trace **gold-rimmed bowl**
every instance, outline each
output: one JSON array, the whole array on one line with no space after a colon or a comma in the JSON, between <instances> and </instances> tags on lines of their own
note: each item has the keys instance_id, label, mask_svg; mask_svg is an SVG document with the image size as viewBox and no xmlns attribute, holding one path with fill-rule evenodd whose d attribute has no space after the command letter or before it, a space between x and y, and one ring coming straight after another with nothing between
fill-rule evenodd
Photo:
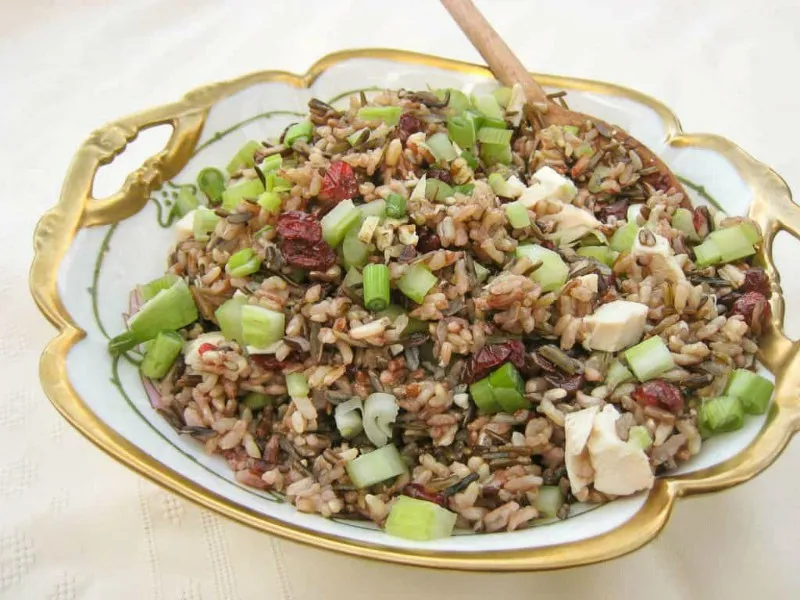
<instances>
[{"instance_id":1,"label":"gold-rimmed bowl","mask_svg":"<svg viewBox=\"0 0 800 600\"><path fill-rule=\"evenodd\" d=\"M772 279L772 317L759 354L762 367L776 379L775 399L767 416L749 419L744 430L709 440L699 456L676 472L659 478L651 492L618 500L566 520L511 533L462 535L423 544L390 537L371 527L299 513L279 497L237 485L222 458L205 456L200 443L180 437L150 406L134 367L111 359L106 350L107 335L120 332L129 289L162 273L164 258L174 236L157 224L171 182L190 182L203 165L224 164L245 139L272 137L305 108L312 95L335 103L357 89L455 87L469 91L497 86L486 67L437 57L392 50L369 49L332 54L318 61L304 76L271 70L194 90L178 102L139 113L97 129L80 147L67 173L59 203L43 216L35 232L35 257L30 276L31 291L41 310L59 331L41 355L41 382L52 403L77 430L112 457L166 488L237 521L292 540L357 556L423 566L475 570L528 570L566 567L609 559L634 550L652 539L665 524L677 497L721 490L752 478L775 460L800 425L800 362L797 345L782 332L784 305L772 256L773 239L781 229L800 238L800 212L782 178L729 141L716 135L683 133L675 115L661 103L639 92L606 83L545 75L535 76L547 88L566 90L572 107L622 126L658 153L685 181L697 201L716 200L728 214L750 214L766 233L762 261ZM103 199L94 198L93 187L99 167L113 161L142 131L165 125L172 130L165 147L129 175L119 191Z\"/></svg>"}]
</instances>

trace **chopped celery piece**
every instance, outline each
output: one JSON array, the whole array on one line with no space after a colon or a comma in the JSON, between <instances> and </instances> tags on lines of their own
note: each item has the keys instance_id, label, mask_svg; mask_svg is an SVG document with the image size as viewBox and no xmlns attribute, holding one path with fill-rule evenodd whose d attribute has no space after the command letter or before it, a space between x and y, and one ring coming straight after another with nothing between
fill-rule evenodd
<instances>
[{"instance_id":1,"label":"chopped celery piece","mask_svg":"<svg viewBox=\"0 0 800 600\"><path fill-rule=\"evenodd\" d=\"M191 211L197 208L199 204L197 198L188 186L182 186L179 191L172 210L179 216L182 217Z\"/></svg>"},{"instance_id":2,"label":"chopped celery piece","mask_svg":"<svg viewBox=\"0 0 800 600\"><path fill-rule=\"evenodd\" d=\"M276 172L271 172L265 175L265 187L260 191L281 192L289 192L292 188L292 183L288 180L279 176Z\"/></svg>"},{"instance_id":3,"label":"chopped celery piece","mask_svg":"<svg viewBox=\"0 0 800 600\"><path fill-rule=\"evenodd\" d=\"M227 188L222 194L222 205L226 210L231 211L235 210L239 203L246 198L257 199L265 190L264 186L259 179L249 179Z\"/></svg>"},{"instance_id":4,"label":"chopped celery piece","mask_svg":"<svg viewBox=\"0 0 800 600\"><path fill-rule=\"evenodd\" d=\"M486 144L481 144L480 151L480 157L488 167L498 164L509 164L512 159L511 149L510 145Z\"/></svg>"},{"instance_id":5,"label":"chopped celery piece","mask_svg":"<svg viewBox=\"0 0 800 600\"><path fill-rule=\"evenodd\" d=\"M563 127L563 129L565 133L569 133L575 136L579 135L579 128L576 126L567 125Z\"/></svg>"},{"instance_id":6,"label":"chopped celery piece","mask_svg":"<svg viewBox=\"0 0 800 600\"><path fill-rule=\"evenodd\" d=\"M524 381L513 364L509 362L504 364L490 374L489 379L492 386L495 390L499 388L508 388L520 391L524 391Z\"/></svg>"},{"instance_id":7,"label":"chopped celery piece","mask_svg":"<svg viewBox=\"0 0 800 600\"><path fill-rule=\"evenodd\" d=\"M247 305L247 299L243 296L235 296L222 304L215 312L215 316L224 337L228 340L235 341L240 344L244 344L242 329L242 306Z\"/></svg>"},{"instance_id":8,"label":"chopped celery piece","mask_svg":"<svg viewBox=\"0 0 800 600\"><path fill-rule=\"evenodd\" d=\"M476 144L477 136L474 119L470 116L466 115L458 115L448 119L447 126L449 138L463 149L470 149Z\"/></svg>"},{"instance_id":9,"label":"chopped celery piece","mask_svg":"<svg viewBox=\"0 0 800 600\"><path fill-rule=\"evenodd\" d=\"M198 188L206 195L210 204L218 204L221 200L222 194L225 188L225 175L219 170L212 167L203 168L198 174L197 179Z\"/></svg>"},{"instance_id":10,"label":"chopped celery piece","mask_svg":"<svg viewBox=\"0 0 800 600\"><path fill-rule=\"evenodd\" d=\"M170 288L178 279L177 275L169 273L165 275L142 285L138 286L138 290L142 300L146 302L153 298L160 291Z\"/></svg>"},{"instance_id":11,"label":"chopped celery piece","mask_svg":"<svg viewBox=\"0 0 800 600\"><path fill-rule=\"evenodd\" d=\"M406 496L398 496L391 508L385 526L386 532L391 535L402 538L419 541L428 541L451 536L456 523L457 515L435 503Z\"/></svg>"},{"instance_id":12,"label":"chopped celery piece","mask_svg":"<svg viewBox=\"0 0 800 600\"><path fill-rule=\"evenodd\" d=\"M198 207L193 214L193 234L196 240L201 241L207 241L220 219L212 210L204 207Z\"/></svg>"},{"instance_id":13,"label":"chopped celery piece","mask_svg":"<svg viewBox=\"0 0 800 600\"><path fill-rule=\"evenodd\" d=\"M426 181L425 195L428 200L439 203L444 202L445 199L452 196L454 192L450 185L438 179L431 178Z\"/></svg>"},{"instance_id":14,"label":"chopped celery piece","mask_svg":"<svg viewBox=\"0 0 800 600\"><path fill-rule=\"evenodd\" d=\"M313 130L313 126L311 122L307 120L302 121L302 122L291 125L286 131L283 142L287 146L291 148L296 141L303 141L307 143L311 141Z\"/></svg>"},{"instance_id":15,"label":"chopped celery piece","mask_svg":"<svg viewBox=\"0 0 800 600\"><path fill-rule=\"evenodd\" d=\"M468 150L463 150L460 156L467 162L468 166L472 169L476 169L479 165L478 161L474 154Z\"/></svg>"},{"instance_id":16,"label":"chopped celery piece","mask_svg":"<svg viewBox=\"0 0 800 600\"><path fill-rule=\"evenodd\" d=\"M591 156L595 153L591 145L587 143L581 143L574 151L575 156L580 157L587 156Z\"/></svg>"},{"instance_id":17,"label":"chopped celery piece","mask_svg":"<svg viewBox=\"0 0 800 600\"><path fill-rule=\"evenodd\" d=\"M418 304L422 304L425 297L428 292L438 281L436 276L424 265L420 264L416 264L409 267L397 283L398 289L409 298Z\"/></svg>"},{"instance_id":18,"label":"chopped celery piece","mask_svg":"<svg viewBox=\"0 0 800 600\"><path fill-rule=\"evenodd\" d=\"M234 278L245 277L257 272L260 269L262 260L255 252L252 248L246 248L237 252L231 256L226 264L226 272Z\"/></svg>"},{"instance_id":19,"label":"chopped celery piece","mask_svg":"<svg viewBox=\"0 0 800 600\"><path fill-rule=\"evenodd\" d=\"M362 287L363 281L363 277L361 273L358 269L354 267L350 267L345 276L343 282L343 286L353 291Z\"/></svg>"},{"instance_id":20,"label":"chopped celery piece","mask_svg":"<svg viewBox=\"0 0 800 600\"><path fill-rule=\"evenodd\" d=\"M555 484L550 486L543 486L539 488L538 493L532 505L537 509L540 517L549 518L553 518L557 517L559 511L565 502L565 497L560 487Z\"/></svg>"},{"instance_id":21,"label":"chopped celery piece","mask_svg":"<svg viewBox=\"0 0 800 600\"><path fill-rule=\"evenodd\" d=\"M455 150L447 135L443 133L435 133L426 140L426 144L438 162L449 162L456 159L458 155Z\"/></svg>"},{"instance_id":22,"label":"chopped celery piece","mask_svg":"<svg viewBox=\"0 0 800 600\"><path fill-rule=\"evenodd\" d=\"M696 266L702 268L719 263L722 259L721 253L719 248L713 239L707 238L703 243L694 247L695 260Z\"/></svg>"},{"instance_id":23,"label":"chopped celery piece","mask_svg":"<svg viewBox=\"0 0 800 600\"><path fill-rule=\"evenodd\" d=\"M356 224L360 219L362 213L354 206L352 200L348 199L340 202L329 212L321 219L322 237L331 247L336 247L342 242L348 230Z\"/></svg>"},{"instance_id":24,"label":"chopped celery piece","mask_svg":"<svg viewBox=\"0 0 800 600\"><path fill-rule=\"evenodd\" d=\"M521 195L523 190L520 187L513 185L507 181L501 173L496 172L489 175L488 182L494 193L499 196L507 198L517 198Z\"/></svg>"},{"instance_id":25,"label":"chopped celery piece","mask_svg":"<svg viewBox=\"0 0 800 600\"><path fill-rule=\"evenodd\" d=\"M512 363L506 363L491 373L488 378L492 391L494 399L504 412L512 413L518 410L530 408L530 404L524 396L524 381Z\"/></svg>"},{"instance_id":26,"label":"chopped celery piece","mask_svg":"<svg viewBox=\"0 0 800 600\"><path fill-rule=\"evenodd\" d=\"M494 391L488 377L484 378L471 384L469 388L473 401L477 407L482 413L489 414L499 412L501 408L494 395Z\"/></svg>"},{"instance_id":27,"label":"chopped celery piece","mask_svg":"<svg viewBox=\"0 0 800 600\"><path fill-rule=\"evenodd\" d=\"M386 215L386 201L382 199L378 199L361 205L357 207L361 213L361 217L365 218L369 216L377 216L382 220Z\"/></svg>"},{"instance_id":28,"label":"chopped celery piece","mask_svg":"<svg viewBox=\"0 0 800 600\"><path fill-rule=\"evenodd\" d=\"M774 389L774 383L763 377L751 371L744 369L735 369L732 374L727 384L725 395L738 397L741 401L744 412L756 415L765 414Z\"/></svg>"},{"instance_id":29,"label":"chopped celery piece","mask_svg":"<svg viewBox=\"0 0 800 600\"><path fill-rule=\"evenodd\" d=\"M709 234L709 237L714 243L719 250L722 262L730 262L755 254L755 250L747 235L743 231L741 226L737 226L716 230Z\"/></svg>"},{"instance_id":30,"label":"chopped celery piece","mask_svg":"<svg viewBox=\"0 0 800 600\"><path fill-rule=\"evenodd\" d=\"M476 261L474 263L474 267L476 278L479 283L483 283L488 277L491 271L481 264Z\"/></svg>"},{"instance_id":31,"label":"chopped celery piece","mask_svg":"<svg viewBox=\"0 0 800 600\"><path fill-rule=\"evenodd\" d=\"M368 106L360 108L357 115L362 121L382 121L390 126L396 125L399 121L402 111L402 107L398 106Z\"/></svg>"},{"instance_id":32,"label":"chopped celery piece","mask_svg":"<svg viewBox=\"0 0 800 600\"><path fill-rule=\"evenodd\" d=\"M280 154L275 154L265 157L259 167L261 171L263 175L271 172L276 171L282 167L282 158Z\"/></svg>"},{"instance_id":33,"label":"chopped celery piece","mask_svg":"<svg viewBox=\"0 0 800 600\"><path fill-rule=\"evenodd\" d=\"M262 393L254 392L250 392L240 401L251 410L259 410L272 403L274 401L270 397Z\"/></svg>"},{"instance_id":34,"label":"chopped celery piece","mask_svg":"<svg viewBox=\"0 0 800 600\"><path fill-rule=\"evenodd\" d=\"M377 312L383 310L389 305L390 295L389 270L387 266L383 264L371 264L364 267L363 272L363 281L364 305L370 312Z\"/></svg>"},{"instance_id":35,"label":"chopped celery piece","mask_svg":"<svg viewBox=\"0 0 800 600\"><path fill-rule=\"evenodd\" d=\"M172 330L159 333L149 344L140 368L142 374L151 379L160 379L164 377L172 366L183 348L184 339Z\"/></svg>"},{"instance_id":36,"label":"chopped celery piece","mask_svg":"<svg viewBox=\"0 0 800 600\"><path fill-rule=\"evenodd\" d=\"M628 222L638 224L638 219L641 214L642 208L645 205L641 203L629 204L626 214L626 219Z\"/></svg>"},{"instance_id":37,"label":"chopped celery piece","mask_svg":"<svg viewBox=\"0 0 800 600\"><path fill-rule=\"evenodd\" d=\"M415 333L426 333L429 331L428 322L412 317L408 317L408 322L401 332L402 335L409 335ZM391 303L387 308L377 313L376 317L380 318L387 317L394 321L401 315L407 316L406 310L402 307Z\"/></svg>"},{"instance_id":38,"label":"chopped celery piece","mask_svg":"<svg viewBox=\"0 0 800 600\"><path fill-rule=\"evenodd\" d=\"M529 258L532 262L542 264L532 273L531 278L541 286L543 292L548 292L558 290L566 281L568 276L569 268L558 253L538 245L524 245L516 247L516 255L518 258L525 257Z\"/></svg>"},{"instance_id":39,"label":"chopped celery piece","mask_svg":"<svg viewBox=\"0 0 800 600\"><path fill-rule=\"evenodd\" d=\"M385 446L391 438L393 425L397 418L399 407L397 399L394 395L383 392L376 392L368 396L364 402L363 420L364 432L371 443L377 447Z\"/></svg>"},{"instance_id":40,"label":"chopped celery piece","mask_svg":"<svg viewBox=\"0 0 800 600\"><path fill-rule=\"evenodd\" d=\"M522 409L529 409L531 406L530 402L526 399L522 393L515 389L505 388L493 388L493 395L495 400L503 412L512 413Z\"/></svg>"},{"instance_id":41,"label":"chopped celery piece","mask_svg":"<svg viewBox=\"0 0 800 600\"><path fill-rule=\"evenodd\" d=\"M499 119L491 118L483 116L480 121L475 121L480 123L481 127L484 127L492 129L497 129L501 130L506 128L506 123L503 119Z\"/></svg>"},{"instance_id":42,"label":"chopped celery piece","mask_svg":"<svg viewBox=\"0 0 800 600\"><path fill-rule=\"evenodd\" d=\"M310 390L307 379L303 373L290 373L285 376L287 392L291 398L299 398L308 397Z\"/></svg>"},{"instance_id":43,"label":"chopped celery piece","mask_svg":"<svg viewBox=\"0 0 800 600\"><path fill-rule=\"evenodd\" d=\"M638 233L638 226L633 222L629 222L617 229L612 236L610 243L610 247L618 252L630 251Z\"/></svg>"},{"instance_id":44,"label":"chopped celery piece","mask_svg":"<svg viewBox=\"0 0 800 600\"><path fill-rule=\"evenodd\" d=\"M342 251L343 261L346 268L351 269L354 267L362 267L367 264L370 253L370 245L360 240L357 235L358 231L358 227L350 229L356 233L354 234L348 233L345 237L342 243Z\"/></svg>"},{"instance_id":45,"label":"chopped celery piece","mask_svg":"<svg viewBox=\"0 0 800 600\"><path fill-rule=\"evenodd\" d=\"M406 209L407 201L405 197L399 194L390 194L386 200L386 214L389 218L400 219L406 216Z\"/></svg>"},{"instance_id":46,"label":"chopped celery piece","mask_svg":"<svg viewBox=\"0 0 800 600\"><path fill-rule=\"evenodd\" d=\"M384 446L366 454L361 455L353 460L345 463L346 470L352 482L359 490L400 475L407 473L407 467L396 447L392 443Z\"/></svg>"},{"instance_id":47,"label":"chopped celery piece","mask_svg":"<svg viewBox=\"0 0 800 600\"><path fill-rule=\"evenodd\" d=\"M504 113L497 100L492 94L472 94L472 104L475 109L485 117L501 121L504 119Z\"/></svg>"},{"instance_id":48,"label":"chopped celery piece","mask_svg":"<svg viewBox=\"0 0 800 600\"><path fill-rule=\"evenodd\" d=\"M263 146L257 141L251 140L241 147L233 157L226 167L228 174L230 175L239 170L245 168L251 168L255 166L254 153Z\"/></svg>"},{"instance_id":49,"label":"chopped celery piece","mask_svg":"<svg viewBox=\"0 0 800 600\"><path fill-rule=\"evenodd\" d=\"M283 337L285 328L285 316L283 312L276 311L255 305L246 304L242 306L241 311L242 334L245 344L256 348L265 348Z\"/></svg>"},{"instance_id":50,"label":"chopped celery piece","mask_svg":"<svg viewBox=\"0 0 800 600\"><path fill-rule=\"evenodd\" d=\"M445 90L438 90L436 95L443 100L447 91L449 91L450 95L448 104L448 108L452 109L454 113L461 113L470 108L470 102L465 93L457 89L451 88Z\"/></svg>"},{"instance_id":51,"label":"chopped celery piece","mask_svg":"<svg viewBox=\"0 0 800 600\"><path fill-rule=\"evenodd\" d=\"M109 343L109 347L113 354L128 351L140 343L154 338L162 331L172 331L180 329L196 321L198 317L198 312L191 292L185 281L179 278L170 288L161 290L150 300L143 305L140 309L129 321L129 331L113 338Z\"/></svg>"},{"instance_id":52,"label":"chopped celery piece","mask_svg":"<svg viewBox=\"0 0 800 600\"><path fill-rule=\"evenodd\" d=\"M637 448L645 452L652 445L653 440L645 426L634 426L629 429L628 438L628 444Z\"/></svg>"},{"instance_id":53,"label":"chopped celery piece","mask_svg":"<svg viewBox=\"0 0 800 600\"><path fill-rule=\"evenodd\" d=\"M494 90L493 94L498 103L502 108L506 108L508 106L511 96L511 87L501 87L495 90Z\"/></svg>"},{"instance_id":54,"label":"chopped celery piece","mask_svg":"<svg viewBox=\"0 0 800 600\"><path fill-rule=\"evenodd\" d=\"M531 221L527 207L517 200L504 205L505 211L509 222L513 228L523 228L531 225Z\"/></svg>"},{"instance_id":55,"label":"chopped celery piece","mask_svg":"<svg viewBox=\"0 0 800 600\"><path fill-rule=\"evenodd\" d=\"M609 367L605 379L606 386L612 391L621 384L633 380L634 376L628 368L623 365L621 361L615 360Z\"/></svg>"},{"instance_id":56,"label":"chopped celery piece","mask_svg":"<svg viewBox=\"0 0 800 600\"><path fill-rule=\"evenodd\" d=\"M672 226L685 234L687 240L694 242L700 242L700 238L694 226L693 219L693 214L690 210L683 208L677 208L672 217Z\"/></svg>"},{"instance_id":57,"label":"chopped celery piece","mask_svg":"<svg viewBox=\"0 0 800 600\"><path fill-rule=\"evenodd\" d=\"M363 422L361 414L363 410L363 404L360 397L354 397L349 400L337 405L334 412L334 418L338 432L347 440L359 434L363 431Z\"/></svg>"},{"instance_id":58,"label":"chopped celery piece","mask_svg":"<svg viewBox=\"0 0 800 600\"><path fill-rule=\"evenodd\" d=\"M610 267L613 265L619 253L616 251L606 246L585 246L577 249L577 253L578 255L594 259Z\"/></svg>"},{"instance_id":59,"label":"chopped celery piece","mask_svg":"<svg viewBox=\"0 0 800 600\"><path fill-rule=\"evenodd\" d=\"M581 246L604 246L608 245L608 241L604 233L598 230L591 230L580 237L579 244Z\"/></svg>"},{"instance_id":60,"label":"chopped celery piece","mask_svg":"<svg viewBox=\"0 0 800 600\"><path fill-rule=\"evenodd\" d=\"M468 183L470 184L465 184L453 186L453 191L456 193L460 193L466 196L471 196L474 190L474 184Z\"/></svg>"},{"instance_id":61,"label":"chopped celery piece","mask_svg":"<svg viewBox=\"0 0 800 600\"><path fill-rule=\"evenodd\" d=\"M704 401L699 410L699 418L703 431L711 435L727 432L735 431L741 428L744 422L744 411L740 399L734 396L720 396L715 398Z\"/></svg>"},{"instance_id":62,"label":"chopped celery piece","mask_svg":"<svg viewBox=\"0 0 800 600\"><path fill-rule=\"evenodd\" d=\"M750 243L754 245L759 243L762 241L761 236L758 230L754 224L749 221L743 221L737 226L741 229L742 234Z\"/></svg>"},{"instance_id":63,"label":"chopped celery piece","mask_svg":"<svg viewBox=\"0 0 800 600\"><path fill-rule=\"evenodd\" d=\"M511 130L493 128L483 126L477 133L477 140L483 144L487 144L504 146L509 144L513 133Z\"/></svg>"},{"instance_id":64,"label":"chopped celery piece","mask_svg":"<svg viewBox=\"0 0 800 600\"><path fill-rule=\"evenodd\" d=\"M675 367L673 357L661 337L654 336L625 351L625 357L632 371L640 382L648 381Z\"/></svg>"},{"instance_id":65,"label":"chopped celery piece","mask_svg":"<svg viewBox=\"0 0 800 600\"><path fill-rule=\"evenodd\" d=\"M271 214L276 215L280 212L282 201L278 193L265 191L258 196L258 204L265 210Z\"/></svg>"}]
</instances>

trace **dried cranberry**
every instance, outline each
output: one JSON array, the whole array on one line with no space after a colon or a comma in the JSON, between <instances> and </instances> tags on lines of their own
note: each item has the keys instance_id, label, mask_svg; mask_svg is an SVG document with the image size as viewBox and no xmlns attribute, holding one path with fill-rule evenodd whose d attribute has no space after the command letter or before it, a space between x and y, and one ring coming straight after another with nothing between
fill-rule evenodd
<instances>
[{"instance_id":1,"label":"dried cranberry","mask_svg":"<svg viewBox=\"0 0 800 600\"><path fill-rule=\"evenodd\" d=\"M525 365L525 351L524 344L518 340L510 340L502 343L487 345L471 356L464 371L464 382L471 383L482 378L490 371L506 362L512 362L516 368L523 369Z\"/></svg>"},{"instance_id":2,"label":"dried cranberry","mask_svg":"<svg viewBox=\"0 0 800 600\"><path fill-rule=\"evenodd\" d=\"M555 245L552 241L548 240L542 240L535 242L539 245L547 249L555 251L556 250L556 246Z\"/></svg>"},{"instance_id":3,"label":"dried cranberry","mask_svg":"<svg viewBox=\"0 0 800 600\"><path fill-rule=\"evenodd\" d=\"M358 194L358 184L352 167L348 164L342 161L333 161L330 165L324 177L320 193L319 198L327 203L337 203L343 200L352 198Z\"/></svg>"},{"instance_id":4,"label":"dried cranberry","mask_svg":"<svg viewBox=\"0 0 800 600\"><path fill-rule=\"evenodd\" d=\"M662 380L652 380L638 386L630 396L641 405L646 406L655 406L676 414L680 414L683 410L684 406L684 399L680 389L676 386Z\"/></svg>"},{"instance_id":5,"label":"dried cranberry","mask_svg":"<svg viewBox=\"0 0 800 600\"><path fill-rule=\"evenodd\" d=\"M273 371L281 371L294 362L297 362L294 353L290 353L283 361L279 361L273 354L257 354L249 355L252 361L263 369Z\"/></svg>"},{"instance_id":6,"label":"dried cranberry","mask_svg":"<svg viewBox=\"0 0 800 600\"><path fill-rule=\"evenodd\" d=\"M421 253L431 252L441 248L441 241L438 235L428 228L421 228L418 233L419 238L416 245L417 250Z\"/></svg>"},{"instance_id":7,"label":"dried cranberry","mask_svg":"<svg viewBox=\"0 0 800 600\"><path fill-rule=\"evenodd\" d=\"M599 220L605 223L607 222L612 215L618 220L625 219L629 203L627 199L621 199L614 202L602 205L598 212L598 216Z\"/></svg>"},{"instance_id":8,"label":"dried cranberry","mask_svg":"<svg viewBox=\"0 0 800 600\"><path fill-rule=\"evenodd\" d=\"M412 498L423 500L435 503L441 506L446 506L446 499L444 494L426 489L422 484L410 483L404 487L402 492L403 494Z\"/></svg>"},{"instance_id":9,"label":"dried cranberry","mask_svg":"<svg viewBox=\"0 0 800 600\"><path fill-rule=\"evenodd\" d=\"M693 225L696 232L701 239L708 235L710 228L709 224L710 222L710 214L707 207L703 206L699 206L694 208L693 215Z\"/></svg>"},{"instance_id":10,"label":"dried cranberry","mask_svg":"<svg viewBox=\"0 0 800 600\"><path fill-rule=\"evenodd\" d=\"M766 296L770 296L770 282L768 277L764 270L760 268L750 268L745 273L745 280L738 290L744 293L749 292L758 292Z\"/></svg>"},{"instance_id":11,"label":"dried cranberry","mask_svg":"<svg viewBox=\"0 0 800 600\"><path fill-rule=\"evenodd\" d=\"M314 216L301 211L288 211L279 216L277 222L277 230L278 234L283 240L296 241L303 241L309 243L314 243L322 240L322 233L321 226L318 219Z\"/></svg>"},{"instance_id":12,"label":"dried cranberry","mask_svg":"<svg viewBox=\"0 0 800 600\"><path fill-rule=\"evenodd\" d=\"M411 134L422 131L423 127L422 122L417 117L410 113L406 112L401 115L398 125L398 136L404 143Z\"/></svg>"},{"instance_id":13,"label":"dried cranberry","mask_svg":"<svg viewBox=\"0 0 800 600\"><path fill-rule=\"evenodd\" d=\"M336 260L336 254L332 248L323 240L312 243L301 241L288 241L284 240L280 247L281 252L286 263L292 267L313 271L325 271L335 264Z\"/></svg>"},{"instance_id":14,"label":"dried cranberry","mask_svg":"<svg viewBox=\"0 0 800 600\"><path fill-rule=\"evenodd\" d=\"M198 351L198 352L201 356L206 352L217 349L216 348L216 346L212 344L208 343L204 343L199 346Z\"/></svg>"},{"instance_id":15,"label":"dried cranberry","mask_svg":"<svg viewBox=\"0 0 800 600\"><path fill-rule=\"evenodd\" d=\"M739 297L733 304L730 311L730 315L741 315L747 323L754 334L759 335L768 324L771 314L771 308L765 295L756 291L748 291Z\"/></svg>"},{"instance_id":16,"label":"dried cranberry","mask_svg":"<svg viewBox=\"0 0 800 600\"><path fill-rule=\"evenodd\" d=\"M427 171L427 179L437 179L445 183L450 184L452 183L452 178L451 174L449 170L441 169L434 168Z\"/></svg>"}]
</instances>

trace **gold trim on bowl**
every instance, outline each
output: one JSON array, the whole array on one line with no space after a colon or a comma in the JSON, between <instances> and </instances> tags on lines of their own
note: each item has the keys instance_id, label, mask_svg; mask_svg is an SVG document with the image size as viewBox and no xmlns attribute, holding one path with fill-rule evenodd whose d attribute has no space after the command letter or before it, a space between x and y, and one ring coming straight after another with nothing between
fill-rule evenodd
<instances>
[{"instance_id":1,"label":"gold trim on bowl","mask_svg":"<svg viewBox=\"0 0 800 600\"><path fill-rule=\"evenodd\" d=\"M543 86L621 96L650 107L662 119L670 146L707 148L726 156L752 191L754 200L748 211L764 230L764 264L772 279L772 317L759 357L776 378L775 402L759 435L745 450L721 464L692 473L659 478L642 508L628 521L612 531L587 539L554 546L504 551L445 552L405 549L343 539L286 523L238 505L188 479L152 458L101 421L80 398L67 377L66 360L69 350L86 335L67 313L57 291L57 269L80 228L119 222L141 210L153 190L178 173L189 160L212 104L257 83L283 82L299 88L309 87L325 70L348 59L375 58L491 77L489 69L483 66L428 55L388 49L365 49L333 53L316 62L304 76L280 71L261 72L196 89L177 102L136 114L99 128L81 146L70 164L58 204L41 218L34 235L35 254L29 281L31 292L40 310L59 331L40 357L40 376L45 392L58 411L89 440L112 457L156 483L203 506L254 528L305 544L367 558L428 567L470 570L511 571L551 569L582 565L614 558L635 550L654 538L667 522L676 497L722 490L753 478L776 459L800 425L800 344L790 341L782 331L784 304L772 256L772 245L776 232L784 230L800 239L800 208L792 201L789 188L779 175L726 139L715 135L683 133L676 116L662 103L639 92L603 82L536 74L537 79ZM128 176L121 190L105 200L92 198L92 182L99 167L112 161L142 130L167 123L174 129L165 149Z\"/></svg>"}]
</instances>

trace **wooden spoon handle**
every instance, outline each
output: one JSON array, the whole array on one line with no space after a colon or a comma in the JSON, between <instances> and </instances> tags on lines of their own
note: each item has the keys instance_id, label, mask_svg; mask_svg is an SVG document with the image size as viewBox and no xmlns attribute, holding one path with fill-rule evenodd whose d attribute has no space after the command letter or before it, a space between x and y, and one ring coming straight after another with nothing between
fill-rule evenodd
<instances>
[{"instance_id":1,"label":"wooden spoon handle","mask_svg":"<svg viewBox=\"0 0 800 600\"><path fill-rule=\"evenodd\" d=\"M508 86L518 83L522 86L526 99L530 103L536 102L544 104L548 101L545 92L536 82L520 61L478 10L471 0L440 0L443 5L487 63L490 68L499 81Z\"/></svg>"}]
</instances>

